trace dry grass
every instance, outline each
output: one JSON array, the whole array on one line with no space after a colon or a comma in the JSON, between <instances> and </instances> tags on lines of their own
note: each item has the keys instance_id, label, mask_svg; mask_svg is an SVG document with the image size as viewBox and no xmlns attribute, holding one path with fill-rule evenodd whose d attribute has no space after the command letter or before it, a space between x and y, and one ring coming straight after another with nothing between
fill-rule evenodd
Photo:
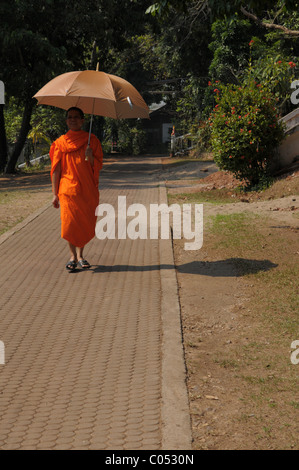
<instances>
[{"instance_id":1,"label":"dry grass","mask_svg":"<svg viewBox=\"0 0 299 470\"><path fill-rule=\"evenodd\" d=\"M0 175L0 235L13 227L35 211L51 201L52 196L49 172L49 166L44 169L28 173L19 173L15 175Z\"/></svg>"},{"instance_id":2,"label":"dry grass","mask_svg":"<svg viewBox=\"0 0 299 470\"><path fill-rule=\"evenodd\" d=\"M299 366L291 363L291 343L299 338L298 323L299 301L299 225L293 216L291 225L281 221L271 213L266 214L258 210L238 212L236 204L236 212L224 213L220 209L233 192L239 200L237 190L220 188L219 173L206 178L217 187L196 193L171 195L170 202L204 202L205 223L203 248L197 252L184 252L182 240L174 240L174 248L180 294L186 363L188 372L188 386L192 424L194 449L230 449L239 450L294 449L299 450L298 400ZM247 207L251 206L250 202L275 200L292 195L296 198L299 180L298 173L277 180L273 186L262 192L249 195ZM219 204L219 213L209 216L209 204L205 205L206 200Z\"/></svg>"}]
</instances>

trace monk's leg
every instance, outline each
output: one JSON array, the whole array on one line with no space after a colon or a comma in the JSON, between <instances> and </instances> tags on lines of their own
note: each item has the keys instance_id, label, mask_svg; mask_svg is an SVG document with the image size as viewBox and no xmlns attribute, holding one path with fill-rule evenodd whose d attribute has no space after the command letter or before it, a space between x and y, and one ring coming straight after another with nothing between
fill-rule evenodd
<instances>
[{"instance_id":1,"label":"monk's leg","mask_svg":"<svg viewBox=\"0 0 299 470\"><path fill-rule=\"evenodd\" d=\"M78 261L76 247L69 242L68 242L70 254L70 261L73 261L77 262Z\"/></svg>"},{"instance_id":2,"label":"monk's leg","mask_svg":"<svg viewBox=\"0 0 299 470\"><path fill-rule=\"evenodd\" d=\"M77 257L78 261L82 268L89 268L90 266L90 265L84 258L83 253L84 247L77 247Z\"/></svg>"},{"instance_id":3,"label":"monk's leg","mask_svg":"<svg viewBox=\"0 0 299 470\"><path fill-rule=\"evenodd\" d=\"M84 247L77 247L77 256L78 260L83 259L83 253Z\"/></svg>"},{"instance_id":4,"label":"monk's leg","mask_svg":"<svg viewBox=\"0 0 299 470\"><path fill-rule=\"evenodd\" d=\"M73 271L76 269L78 260L77 258L76 247L69 242L68 243L70 254L70 260L67 262L66 267L67 270Z\"/></svg>"}]
</instances>

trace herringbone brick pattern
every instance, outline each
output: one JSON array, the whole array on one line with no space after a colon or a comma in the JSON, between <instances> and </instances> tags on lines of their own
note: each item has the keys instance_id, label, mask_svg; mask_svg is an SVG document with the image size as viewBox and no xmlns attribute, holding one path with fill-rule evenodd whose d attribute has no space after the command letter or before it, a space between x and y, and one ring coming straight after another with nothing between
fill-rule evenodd
<instances>
[{"instance_id":1,"label":"herringbone brick pattern","mask_svg":"<svg viewBox=\"0 0 299 470\"><path fill-rule=\"evenodd\" d=\"M49 207L39 216L0 245L0 255L2 259L0 337L5 346L5 365L0 365L0 449L161 449L161 276L158 240L100 240L96 238L86 247L85 256L92 265L90 270L78 270L71 274L64 268L68 257L66 242L60 239L60 226L59 211ZM157 164L150 159L136 166L136 162L111 165L101 176L101 203L106 202L116 207L118 195L126 195L128 204L139 203L146 205L159 202L159 189L157 185Z\"/></svg>"}]
</instances>

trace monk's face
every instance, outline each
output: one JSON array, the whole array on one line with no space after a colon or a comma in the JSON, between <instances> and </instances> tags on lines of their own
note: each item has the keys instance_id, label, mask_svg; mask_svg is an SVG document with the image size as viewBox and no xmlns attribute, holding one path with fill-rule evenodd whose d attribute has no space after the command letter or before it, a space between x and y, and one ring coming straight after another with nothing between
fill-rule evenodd
<instances>
[{"instance_id":1,"label":"monk's face","mask_svg":"<svg viewBox=\"0 0 299 470\"><path fill-rule=\"evenodd\" d=\"M69 130L76 131L77 131L81 130L84 120L85 119L82 119L79 112L75 110L70 110L67 116L66 122Z\"/></svg>"}]
</instances>

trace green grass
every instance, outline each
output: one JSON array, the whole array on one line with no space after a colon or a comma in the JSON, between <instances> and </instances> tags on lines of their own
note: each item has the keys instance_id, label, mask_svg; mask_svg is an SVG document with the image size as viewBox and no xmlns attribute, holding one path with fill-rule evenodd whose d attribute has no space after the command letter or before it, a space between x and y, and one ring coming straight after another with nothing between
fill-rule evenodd
<instances>
[{"instance_id":1,"label":"green grass","mask_svg":"<svg viewBox=\"0 0 299 470\"><path fill-rule=\"evenodd\" d=\"M175 195L169 194L168 197L169 204L176 203L191 203L198 204L202 203L223 204L230 204L236 202L235 198L231 197L231 195L227 194L226 190L216 189L209 192L209 191L193 193L182 193Z\"/></svg>"},{"instance_id":2,"label":"green grass","mask_svg":"<svg viewBox=\"0 0 299 470\"><path fill-rule=\"evenodd\" d=\"M256 231L255 226L257 224L262 224L262 218L254 214L243 212L245 213L220 214L210 217L207 223L208 230L217 240L214 247L225 249L228 256L229 254L235 258L245 257L245 253L249 253L256 249L260 249L266 239L264 235Z\"/></svg>"}]
</instances>

